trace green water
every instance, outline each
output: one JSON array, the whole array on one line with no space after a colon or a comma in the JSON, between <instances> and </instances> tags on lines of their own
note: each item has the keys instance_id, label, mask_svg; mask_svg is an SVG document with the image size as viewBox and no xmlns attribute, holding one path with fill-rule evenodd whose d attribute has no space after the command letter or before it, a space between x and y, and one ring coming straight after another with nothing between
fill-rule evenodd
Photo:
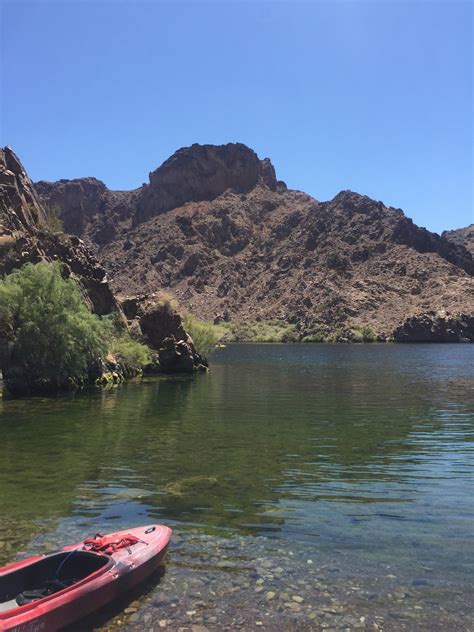
<instances>
[{"instance_id":1,"label":"green water","mask_svg":"<svg viewBox=\"0 0 474 632\"><path fill-rule=\"evenodd\" d=\"M155 521L167 523L185 538L187 532L228 538L265 536L284 546L290 544L313 555L341 552L349 559L397 564L409 576L415 566L426 565L434 572L462 585L472 583L474 507L474 402L473 397L474 347L467 345L234 345L214 352L211 371L205 375L146 379L71 398L0 401L0 562L6 562L23 552L69 542L73 538Z\"/></svg>"}]
</instances>

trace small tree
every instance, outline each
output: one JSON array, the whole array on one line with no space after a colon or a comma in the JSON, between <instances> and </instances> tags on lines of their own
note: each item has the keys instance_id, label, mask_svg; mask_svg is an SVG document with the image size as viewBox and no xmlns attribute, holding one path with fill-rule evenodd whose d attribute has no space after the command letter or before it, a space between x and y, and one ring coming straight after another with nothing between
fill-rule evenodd
<instances>
[{"instance_id":1,"label":"small tree","mask_svg":"<svg viewBox=\"0 0 474 632\"><path fill-rule=\"evenodd\" d=\"M0 330L13 332L12 363L22 368L28 381L43 380L56 387L65 386L69 380L79 383L87 377L88 366L106 353L111 331L110 323L101 320L89 310L77 282L69 278L62 278L60 263L29 263L0 280Z\"/></svg>"}]
</instances>

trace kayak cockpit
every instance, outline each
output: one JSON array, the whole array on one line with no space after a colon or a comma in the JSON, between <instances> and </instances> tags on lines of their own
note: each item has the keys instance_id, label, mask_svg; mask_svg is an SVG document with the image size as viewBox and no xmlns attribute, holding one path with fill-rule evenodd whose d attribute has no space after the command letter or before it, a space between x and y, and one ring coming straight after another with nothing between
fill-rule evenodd
<instances>
[{"instance_id":1,"label":"kayak cockpit","mask_svg":"<svg viewBox=\"0 0 474 632\"><path fill-rule=\"evenodd\" d=\"M109 557L86 551L75 550L67 552L61 552L49 555L28 565L4 574L0 574L0 613L42 599L73 585L102 569L113 565L113 561Z\"/></svg>"}]
</instances>

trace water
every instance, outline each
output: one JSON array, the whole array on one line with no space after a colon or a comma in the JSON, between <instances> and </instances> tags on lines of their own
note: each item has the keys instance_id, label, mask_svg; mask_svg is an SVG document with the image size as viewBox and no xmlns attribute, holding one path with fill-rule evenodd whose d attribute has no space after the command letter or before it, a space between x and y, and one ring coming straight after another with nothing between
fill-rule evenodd
<instances>
[{"instance_id":1,"label":"water","mask_svg":"<svg viewBox=\"0 0 474 632\"><path fill-rule=\"evenodd\" d=\"M151 522L163 522L173 527L176 535L168 556L165 576L154 579L125 603L87 622L88 629L176 629L194 624L213 629L287 629L349 628L396 630L474 629L471 589L474 573L474 471L474 347L467 345L234 345L214 352L211 372L205 375L146 379L70 398L0 401L0 563L39 550L46 551L97 532L105 532Z\"/></svg>"}]
</instances>

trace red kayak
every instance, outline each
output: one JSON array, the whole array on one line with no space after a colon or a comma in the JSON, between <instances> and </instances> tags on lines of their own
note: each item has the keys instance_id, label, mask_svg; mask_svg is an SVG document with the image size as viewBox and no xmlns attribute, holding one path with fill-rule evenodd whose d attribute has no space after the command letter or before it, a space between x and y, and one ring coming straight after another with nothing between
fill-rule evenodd
<instances>
[{"instance_id":1,"label":"red kayak","mask_svg":"<svg viewBox=\"0 0 474 632\"><path fill-rule=\"evenodd\" d=\"M142 581L159 566L168 545L172 532L168 527L161 525L150 525L103 536L99 534L78 544L68 546L52 554L32 557L0 568L0 631L25 632L52 632L74 622L104 606Z\"/></svg>"}]
</instances>

